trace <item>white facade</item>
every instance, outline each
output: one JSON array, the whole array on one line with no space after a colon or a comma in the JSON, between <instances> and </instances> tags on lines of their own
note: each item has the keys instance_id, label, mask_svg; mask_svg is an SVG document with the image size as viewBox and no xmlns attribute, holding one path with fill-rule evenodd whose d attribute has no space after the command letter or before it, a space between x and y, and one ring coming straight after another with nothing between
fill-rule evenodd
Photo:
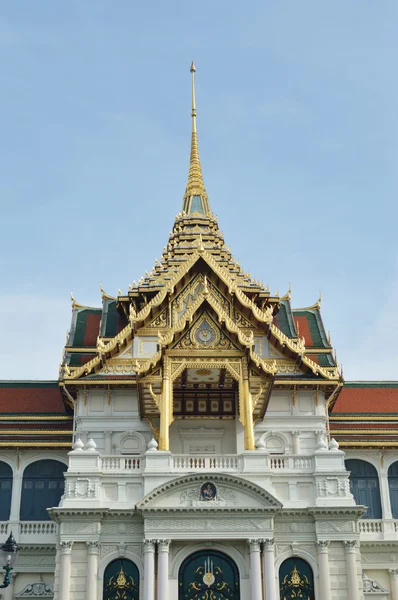
<instances>
[{"instance_id":1,"label":"white facade","mask_svg":"<svg viewBox=\"0 0 398 600\"><path fill-rule=\"evenodd\" d=\"M140 597L146 600L169 600L177 598L179 568L186 557L197 550L212 548L224 552L234 560L239 570L241 598L276 600L279 596L279 566L289 556L301 557L309 563L314 573L315 598L325 600L361 600L369 596L398 600L398 521L391 518L386 472L396 457L393 451L382 456L379 452L350 452L349 456L371 462L379 472L383 514L383 520L360 519L363 509L356 507L349 489L348 474L344 466L344 455L333 442L327 445L327 414L324 399L310 392L274 392L264 421L256 424L257 451L243 451L241 424L232 420L176 420L170 431L170 452L157 451L148 422L139 419L136 392L115 389L109 394L94 390L79 394L76 409L76 440L81 440L67 456L59 451L1 451L0 459L12 466L14 475L10 522L0 524L2 538L12 530L22 550L12 585L1 593L4 599L35 596L33 588L59 600L100 600L103 596L103 579L106 566L118 556L133 560L141 574ZM19 522L21 479L26 465L43 458L50 458L68 463L65 492L59 507L50 511L55 522ZM212 482L217 488L217 500L208 502L201 499L200 489L204 482Z\"/></svg>"}]
</instances>

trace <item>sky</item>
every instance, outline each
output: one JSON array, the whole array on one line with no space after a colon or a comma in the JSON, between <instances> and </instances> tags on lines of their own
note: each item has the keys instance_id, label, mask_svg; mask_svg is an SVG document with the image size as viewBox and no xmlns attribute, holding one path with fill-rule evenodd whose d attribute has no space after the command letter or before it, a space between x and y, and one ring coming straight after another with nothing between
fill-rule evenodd
<instances>
[{"instance_id":1,"label":"sky","mask_svg":"<svg viewBox=\"0 0 398 600\"><path fill-rule=\"evenodd\" d=\"M212 210L217 215L226 240L244 269L282 295L292 284L292 306L312 306L322 291L322 315L347 379L398 379L398 241L397 232L398 82L398 3L394 0L335 0L327 2L316 0L177 1L27 0L0 2L1 117L0 160L0 379L56 379L71 315L70 290L81 305L100 306L100 282L111 296L151 269L166 242L176 214L181 210L189 163L190 131L190 62L195 61L199 145L204 178Z\"/></svg>"}]
</instances>

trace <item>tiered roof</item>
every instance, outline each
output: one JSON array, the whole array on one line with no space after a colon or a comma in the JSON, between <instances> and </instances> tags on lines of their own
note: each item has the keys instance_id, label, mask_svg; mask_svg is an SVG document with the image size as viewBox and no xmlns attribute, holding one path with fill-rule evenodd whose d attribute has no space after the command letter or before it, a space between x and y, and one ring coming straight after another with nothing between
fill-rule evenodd
<instances>
[{"instance_id":1,"label":"tiered roof","mask_svg":"<svg viewBox=\"0 0 398 600\"><path fill-rule=\"evenodd\" d=\"M71 405L66 402L56 381L1 381L0 386L0 446L37 447L69 447L72 439L73 418Z\"/></svg>"},{"instance_id":2,"label":"tiered roof","mask_svg":"<svg viewBox=\"0 0 398 600\"><path fill-rule=\"evenodd\" d=\"M69 445L72 426L73 395L77 386L117 384L136 387L140 374L156 367L162 356L162 347L178 342L203 302L219 323L223 323L231 344L241 347L250 357L253 365L265 374L274 386L288 385L293 389L299 384L317 389L320 384L330 400L331 418L331 432L343 446L374 444L394 445L398 439L395 426L398 402L398 382L354 382L343 384L331 343L323 324L319 301L310 307L294 309L291 305L291 290L281 297L243 269L226 244L216 216L212 213L204 183L199 155L194 77L196 68L192 63L192 131L189 173L181 211L176 217L166 246L150 272L115 297L108 295L101 286L102 307L86 307L72 298L72 321L66 344L58 382L0 382L0 444L7 445ZM146 330L158 337L159 349L151 358L135 362L134 368L121 366L117 363L137 334ZM275 356L263 358L256 351L254 332L265 332L275 351ZM201 294L190 297L179 313L178 296L194 280L195 272L200 276ZM233 309L223 300L233 295ZM170 310L177 311L171 320ZM113 368L107 368L113 360Z\"/></svg>"},{"instance_id":3,"label":"tiered roof","mask_svg":"<svg viewBox=\"0 0 398 600\"><path fill-rule=\"evenodd\" d=\"M379 382L360 381L358 382L346 382L333 407L330 417L330 434L337 439L342 448L398 448L398 382L385 381Z\"/></svg>"}]
</instances>

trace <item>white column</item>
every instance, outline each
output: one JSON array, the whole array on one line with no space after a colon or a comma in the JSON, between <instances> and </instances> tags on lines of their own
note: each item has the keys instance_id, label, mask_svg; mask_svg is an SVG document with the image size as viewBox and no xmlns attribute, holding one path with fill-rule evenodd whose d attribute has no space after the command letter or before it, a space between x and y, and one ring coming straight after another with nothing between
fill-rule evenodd
<instances>
[{"instance_id":1,"label":"white column","mask_svg":"<svg viewBox=\"0 0 398 600\"><path fill-rule=\"evenodd\" d=\"M59 600L70 600L70 591L71 569L71 556L72 552L73 542L68 541L60 542L60 565L59 588Z\"/></svg>"},{"instance_id":2,"label":"white column","mask_svg":"<svg viewBox=\"0 0 398 600\"><path fill-rule=\"evenodd\" d=\"M155 544L154 540L145 539L144 542L144 600L154 600L155 596L155 559L154 561L155 553Z\"/></svg>"},{"instance_id":3,"label":"white column","mask_svg":"<svg viewBox=\"0 0 398 600\"><path fill-rule=\"evenodd\" d=\"M292 431L293 443L293 454L298 455L299 455L301 450L300 445L300 433L302 432L295 430L297 431Z\"/></svg>"},{"instance_id":4,"label":"white column","mask_svg":"<svg viewBox=\"0 0 398 600\"><path fill-rule=\"evenodd\" d=\"M391 600L398 600L398 569L389 569L390 576L391 594Z\"/></svg>"},{"instance_id":5,"label":"white column","mask_svg":"<svg viewBox=\"0 0 398 600\"><path fill-rule=\"evenodd\" d=\"M87 600L97 600L97 587L98 565L99 543L95 541L86 542L88 551L87 562L86 590L86 594Z\"/></svg>"},{"instance_id":6,"label":"white column","mask_svg":"<svg viewBox=\"0 0 398 600\"><path fill-rule=\"evenodd\" d=\"M356 553L356 541L344 541L345 550L346 566L346 571L348 586L348 596L350 600L359 600L359 588L357 572Z\"/></svg>"},{"instance_id":7,"label":"white column","mask_svg":"<svg viewBox=\"0 0 398 600\"><path fill-rule=\"evenodd\" d=\"M262 590L261 567L261 539L251 539L248 540L250 552L250 574L251 596L251 600L262 600Z\"/></svg>"},{"instance_id":8,"label":"white column","mask_svg":"<svg viewBox=\"0 0 398 600\"><path fill-rule=\"evenodd\" d=\"M276 582L275 564L274 545L275 539L263 539L263 563L265 595L265 600L278 600L279 594L277 597Z\"/></svg>"},{"instance_id":9,"label":"white column","mask_svg":"<svg viewBox=\"0 0 398 600\"><path fill-rule=\"evenodd\" d=\"M168 600L169 596L169 549L171 542L170 540L166 540L157 540L158 546L158 566L157 589L157 600Z\"/></svg>"},{"instance_id":10,"label":"white column","mask_svg":"<svg viewBox=\"0 0 398 600\"><path fill-rule=\"evenodd\" d=\"M320 597L324 600L330 600L330 596L331 592L330 583L329 560L328 551L329 541L322 540L317 542L318 556L319 578L319 583Z\"/></svg>"}]
</instances>

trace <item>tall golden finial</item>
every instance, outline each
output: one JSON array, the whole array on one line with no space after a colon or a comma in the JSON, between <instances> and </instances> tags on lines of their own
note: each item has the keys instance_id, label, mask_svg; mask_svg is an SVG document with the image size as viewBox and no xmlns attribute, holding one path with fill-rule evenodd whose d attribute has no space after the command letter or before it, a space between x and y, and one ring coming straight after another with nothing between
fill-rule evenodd
<instances>
[{"instance_id":1,"label":"tall golden finial","mask_svg":"<svg viewBox=\"0 0 398 600\"><path fill-rule=\"evenodd\" d=\"M192 130L191 145L190 162L188 178L183 204L183 211L188 215L196 214L210 216L210 212L207 193L205 189L199 155L196 121L196 109L195 86L195 73L196 69L193 61L190 69L192 76L192 110L191 114L192 120Z\"/></svg>"}]
</instances>

